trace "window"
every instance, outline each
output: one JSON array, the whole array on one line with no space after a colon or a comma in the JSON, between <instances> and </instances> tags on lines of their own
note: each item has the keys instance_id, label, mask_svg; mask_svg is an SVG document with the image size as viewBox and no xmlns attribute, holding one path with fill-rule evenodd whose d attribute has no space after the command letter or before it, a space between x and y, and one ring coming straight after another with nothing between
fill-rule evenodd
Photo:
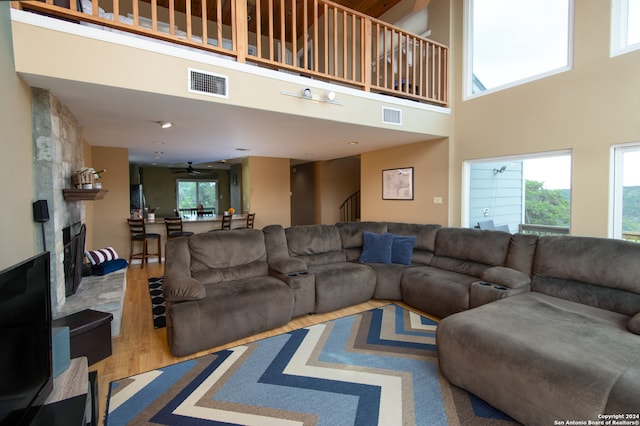
<instances>
[{"instance_id":1,"label":"window","mask_svg":"<svg viewBox=\"0 0 640 426\"><path fill-rule=\"evenodd\" d=\"M612 16L611 55L613 56L640 49L640 0L613 0Z\"/></svg>"},{"instance_id":2,"label":"window","mask_svg":"<svg viewBox=\"0 0 640 426\"><path fill-rule=\"evenodd\" d=\"M463 226L493 228L513 232L535 233L540 235L555 234L568 234L570 227L571 159L570 152L563 151L531 156L506 157L487 160L470 161L465 163L465 210Z\"/></svg>"},{"instance_id":3,"label":"window","mask_svg":"<svg viewBox=\"0 0 640 426\"><path fill-rule=\"evenodd\" d=\"M569 56L573 0L467 0L465 12L467 44L466 42L465 80L466 94L470 96L488 91L494 91L569 69L570 65Z\"/></svg>"},{"instance_id":4,"label":"window","mask_svg":"<svg viewBox=\"0 0 640 426\"><path fill-rule=\"evenodd\" d=\"M640 170L637 168L640 163L640 143L637 144L625 145L614 147L612 156L613 186L613 196L611 236L614 238L636 241L640 241Z\"/></svg>"},{"instance_id":5,"label":"window","mask_svg":"<svg viewBox=\"0 0 640 426\"><path fill-rule=\"evenodd\" d=\"M217 181L213 180L197 180L177 179L177 207L179 211L184 211L184 209L195 209L202 205L205 210L213 210L214 213L217 209Z\"/></svg>"}]
</instances>

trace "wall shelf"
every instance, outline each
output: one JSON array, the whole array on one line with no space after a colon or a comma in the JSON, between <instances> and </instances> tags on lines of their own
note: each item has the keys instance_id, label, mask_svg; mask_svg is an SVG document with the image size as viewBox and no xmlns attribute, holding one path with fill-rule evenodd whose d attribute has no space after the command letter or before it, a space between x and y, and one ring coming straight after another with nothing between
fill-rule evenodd
<instances>
[{"instance_id":1,"label":"wall shelf","mask_svg":"<svg viewBox=\"0 0 640 426\"><path fill-rule=\"evenodd\" d=\"M109 190L101 189L63 189L63 194L65 202L66 201L94 200L103 199L106 194Z\"/></svg>"}]
</instances>

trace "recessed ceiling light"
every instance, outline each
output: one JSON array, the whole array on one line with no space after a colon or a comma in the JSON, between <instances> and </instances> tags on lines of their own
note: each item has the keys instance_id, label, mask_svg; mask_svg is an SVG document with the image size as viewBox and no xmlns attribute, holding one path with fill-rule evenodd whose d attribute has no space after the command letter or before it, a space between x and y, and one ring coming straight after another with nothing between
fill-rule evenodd
<instances>
[{"instance_id":1,"label":"recessed ceiling light","mask_svg":"<svg viewBox=\"0 0 640 426\"><path fill-rule=\"evenodd\" d=\"M348 144L351 145L356 145L359 143L356 141L349 141Z\"/></svg>"},{"instance_id":2,"label":"recessed ceiling light","mask_svg":"<svg viewBox=\"0 0 640 426\"><path fill-rule=\"evenodd\" d=\"M159 120L158 125L159 123L162 129L167 129L171 127L172 127L172 122L168 121L160 121Z\"/></svg>"}]
</instances>

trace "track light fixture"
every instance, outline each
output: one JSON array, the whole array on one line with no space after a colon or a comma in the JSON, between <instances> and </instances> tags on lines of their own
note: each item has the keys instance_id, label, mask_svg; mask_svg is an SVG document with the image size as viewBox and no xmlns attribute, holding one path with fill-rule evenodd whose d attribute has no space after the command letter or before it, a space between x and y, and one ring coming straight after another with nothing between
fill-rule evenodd
<instances>
[{"instance_id":1,"label":"track light fixture","mask_svg":"<svg viewBox=\"0 0 640 426\"><path fill-rule=\"evenodd\" d=\"M280 94L296 97L302 99L309 100L313 102L321 102L333 104L338 105L344 105L340 102L335 100L336 96L336 93L332 91L328 91L322 96L318 95L320 94L313 93L311 89L307 87L308 88L304 88L299 92L293 92L282 90Z\"/></svg>"}]
</instances>

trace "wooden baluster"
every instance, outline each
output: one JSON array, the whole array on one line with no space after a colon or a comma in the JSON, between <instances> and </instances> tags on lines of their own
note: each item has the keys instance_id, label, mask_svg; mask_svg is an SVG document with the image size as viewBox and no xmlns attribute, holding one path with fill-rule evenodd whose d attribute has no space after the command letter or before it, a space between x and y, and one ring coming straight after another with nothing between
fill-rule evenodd
<instances>
[{"instance_id":1,"label":"wooden baluster","mask_svg":"<svg viewBox=\"0 0 640 426\"><path fill-rule=\"evenodd\" d=\"M286 65L286 38L285 23L286 25L285 16L285 0L280 0L280 54L280 58L279 62Z\"/></svg>"},{"instance_id":2,"label":"wooden baluster","mask_svg":"<svg viewBox=\"0 0 640 426\"><path fill-rule=\"evenodd\" d=\"M157 30L157 0L151 0L151 9L152 29L155 33Z\"/></svg>"},{"instance_id":3,"label":"wooden baluster","mask_svg":"<svg viewBox=\"0 0 640 426\"><path fill-rule=\"evenodd\" d=\"M291 46L292 56L292 65L295 67L299 67L297 59L298 55L297 54L298 49L297 48L297 4L296 0L291 0L291 13L292 17L291 30L291 42L292 48Z\"/></svg>"},{"instance_id":4,"label":"wooden baluster","mask_svg":"<svg viewBox=\"0 0 640 426\"><path fill-rule=\"evenodd\" d=\"M261 0L256 0L256 55L258 58L262 58L262 39L261 18Z\"/></svg>"},{"instance_id":5,"label":"wooden baluster","mask_svg":"<svg viewBox=\"0 0 640 426\"><path fill-rule=\"evenodd\" d=\"M175 27L175 0L169 0L168 8L169 18L169 33L171 36L175 36L174 25ZM186 0L184 1L188 2L191 0Z\"/></svg>"}]
</instances>

